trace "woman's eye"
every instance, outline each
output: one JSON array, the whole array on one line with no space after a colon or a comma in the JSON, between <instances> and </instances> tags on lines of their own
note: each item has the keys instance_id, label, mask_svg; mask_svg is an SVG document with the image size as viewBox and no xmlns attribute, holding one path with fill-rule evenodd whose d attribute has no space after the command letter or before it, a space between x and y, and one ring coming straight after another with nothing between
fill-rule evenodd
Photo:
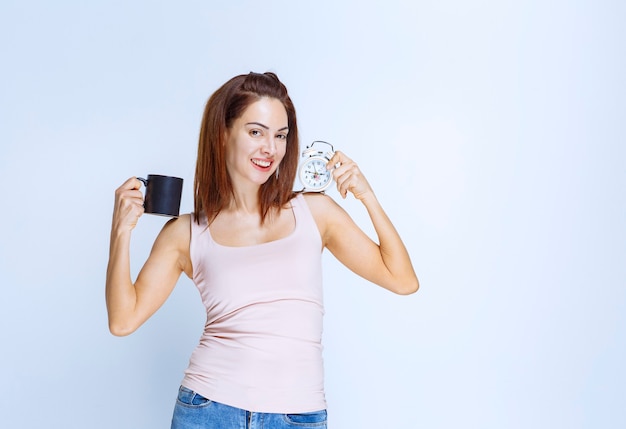
<instances>
[{"instance_id":1,"label":"woman's eye","mask_svg":"<svg viewBox=\"0 0 626 429\"><path fill-rule=\"evenodd\" d=\"M257 137L255 136L260 136L261 134L261 132L260 131L255 129L256 130L250 130L249 134L252 136Z\"/></svg>"},{"instance_id":2,"label":"woman's eye","mask_svg":"<svg viewBox=\"0 0 626 429\"><path fill-rule=\"evenodd\" d=\"M277 138L284 140L286 140L287 139L287 135L285 134L281 134L277 135Z\"/></svg>"}]
</instances>

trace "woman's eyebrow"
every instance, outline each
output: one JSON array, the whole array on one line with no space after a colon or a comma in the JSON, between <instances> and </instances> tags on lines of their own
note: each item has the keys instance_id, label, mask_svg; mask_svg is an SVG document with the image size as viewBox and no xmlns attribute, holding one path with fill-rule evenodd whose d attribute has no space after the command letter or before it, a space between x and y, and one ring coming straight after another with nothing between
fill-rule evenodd
<instances>
[{"instance_id":1,"label":"woman's eyebrow","mask_svg":"<svg viewBox=\"0 0 626 429\"><path fill-rule=\"evenodd\" d=\"M245 124L246 125L256 125L261 127L267 130L269 130L269 127L261 123L257 122L250 122ZM279 131L288 130L288 126L286 126L278 130Z\"/></svg>"}]
</instances>

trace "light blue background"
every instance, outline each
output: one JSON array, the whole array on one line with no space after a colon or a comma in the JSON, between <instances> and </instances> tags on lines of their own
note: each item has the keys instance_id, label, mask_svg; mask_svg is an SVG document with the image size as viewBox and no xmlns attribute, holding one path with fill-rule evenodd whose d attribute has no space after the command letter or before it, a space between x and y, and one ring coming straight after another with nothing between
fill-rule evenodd
<instances>
[{"instance_id":1,"label":"light blue background","mask_svg":"<svg viewBox=\"0 0 626 429\"><path fill-rule=\"evenodd\" d=\"M2 224L0 251L0 412L3 428L168 428L177 387L205 320L194 284L183 278L165 306L135 334L121 339L108 334L103 295L113 190L129 176L156 173L177 175L186 179L182 211L190 211L198 129L204 103L213 90L234 74L272 70L287 84L298 111L302 143L325 138L359 162L406 243L421 281L421 291L410 297L395 296L356 277L325 253L325 359L331 428L617 428L626 426L626 167L625 2L615 1L319 1L176 1L3 1L0 7L0 209ZM138 272L164 219L145 215L135 231L132 245L133 271ZM351 199L341 203L370 234L364 210Z\"/></svg>"}]
</instances>

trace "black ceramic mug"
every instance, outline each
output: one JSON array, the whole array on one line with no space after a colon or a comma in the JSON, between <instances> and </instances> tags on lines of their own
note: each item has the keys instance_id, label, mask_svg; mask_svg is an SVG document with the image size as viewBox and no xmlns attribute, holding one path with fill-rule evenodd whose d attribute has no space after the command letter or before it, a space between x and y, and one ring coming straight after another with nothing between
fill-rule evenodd
<instances>
[{"instance_id":1,"label":"black ceramic mug","mask_svg":"<svg viewBox=\"0 0 626 429\"><path fill-rule=\"evenodd\" d=\"M144 204L145 213L166 216L178 217L180 208L181 199L183 184L183 179L176 177L151 174L145 179L138 176L138 180L142 181L146 187Z\"/></svg>"}]
</instances>

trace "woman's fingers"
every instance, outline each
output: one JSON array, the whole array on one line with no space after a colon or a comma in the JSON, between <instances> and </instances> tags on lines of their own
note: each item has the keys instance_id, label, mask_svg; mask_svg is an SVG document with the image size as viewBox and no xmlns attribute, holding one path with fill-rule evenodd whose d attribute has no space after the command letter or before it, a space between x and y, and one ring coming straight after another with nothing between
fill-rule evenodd
<instances>
[{"instance_id":1,"label":"woman's fingers","mask_svg":"<svg viewBox=\"0 0 626 429\"><path fill-rule=\"evenodd\" d=\"M348 192L350 192L358 199L362 199L365 194L372 189L356 163L342 152L338 151L333 154L326 168L333 169L333 176L337 184L337 189L342 197L346 198Z\"/></svg>"},{"instance_id":2,"label":"woman's fingers","mask_svg":"<svg viewBox=\"0 0 626 429\"><path fill-rule=\"evenodd\" d=\"M144 212L144 199L141 190L142 182L135 177L131 177L122 184L115 192L115 204L113 216L113 221L114 227L133 229L136 225L139 218Z\"/></svg>"}]
</instances>

